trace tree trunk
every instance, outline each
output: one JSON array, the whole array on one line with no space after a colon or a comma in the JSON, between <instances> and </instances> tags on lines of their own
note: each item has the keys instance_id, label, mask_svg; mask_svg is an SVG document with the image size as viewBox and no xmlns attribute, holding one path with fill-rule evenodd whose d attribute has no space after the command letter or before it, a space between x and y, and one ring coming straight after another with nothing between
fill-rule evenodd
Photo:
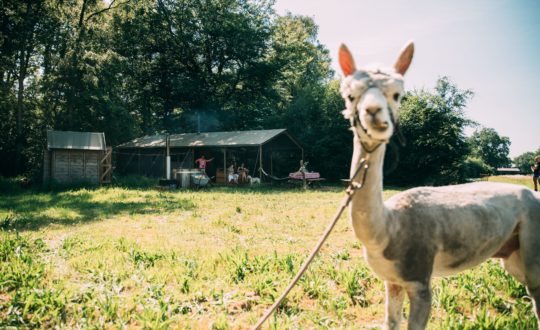
<instances>
[{"instance_id":1,"label":"tree trunk","mask_svg":"<svg viewBox=\"0 0 540 330\"><path fill-rule=\"evenodd\" d=\"M19 62L18 79L17 102L16 131L15 165L15 171L21 171L21 165L24 138L23 133L24 94L24 88L25 90L24 82L27 76L29 61L33 48L33 41L32 43L35 25L35 20L33 20L32 5L32 1L28 1L26 4L26 15L25 20L26 26L25 30L26 36L23 40L19 53L19 57L18 62Z\"/></svg>"},{"instance_id":2,"label":"tree trunk","mask_svg":"<svg viewBox=\"0 0 540 330\"><path fill-rule=\"evenodd\" d=\"M19 59L20 63L20 67L18 80L17 103L16 129L16 139L15 162L15 166L16 171L19 171L21 167L21 163L23 144L22 125L22 115L24 111L24 82L26 75L25 69L23 64L24 62L24 51L21 50Z\"/></svg>"}]
</instances>

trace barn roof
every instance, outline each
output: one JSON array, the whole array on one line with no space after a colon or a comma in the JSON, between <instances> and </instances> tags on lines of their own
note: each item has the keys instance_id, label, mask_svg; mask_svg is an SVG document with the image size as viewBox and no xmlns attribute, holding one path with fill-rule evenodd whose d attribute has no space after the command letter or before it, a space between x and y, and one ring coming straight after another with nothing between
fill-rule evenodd
<instances>
[{"instance_id":1,"label":"barn roof","mask_svg":"<svg viewBox=\"0 0 540 330\"><path fill-rule=\"evenodd\" d=\"M47 133L47 149L66 149L89 150L106 150L105 133L89 132L58 131L48 130Z\"/></svg>"},{"instance_id":2,"label":"barn roof","mask_svg":"<svg viewBox=\"0 0 540 330\"><path fill-rule=\"evenodd\" d=\"M301 146L287 133L286 129L271 129L269 130L230 131L224 132L212 132L190 133L175 134L169 135L170 141L170 147L220 147L233 146L237 147L246 146L257 146L262 145L276 137L283 134L287 135L299 148ZM166 146L166 135L152 135L138 138L126 143L119 145L118 148L162 148Z\"/></svg>"}]
</instances>

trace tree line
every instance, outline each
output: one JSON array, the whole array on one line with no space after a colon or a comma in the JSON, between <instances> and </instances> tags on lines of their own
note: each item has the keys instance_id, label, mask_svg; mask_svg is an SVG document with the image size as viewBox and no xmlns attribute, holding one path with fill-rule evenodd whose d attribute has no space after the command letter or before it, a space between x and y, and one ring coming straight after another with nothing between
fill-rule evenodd
<instances>
[{"instance_id":1,"label":"tree line","mask_svg":"<svg viewBox=\"0 0 540 330\"><path fill-rule=\"evenodd\" d=\"M108 144L115 145L147 134L192 132L196 130L199 116L202 131L286 128L304 145L306 156L313 168L330 178L347 178L352 148L348 122L341 117L343 101L339 93L339 82L331 68L329 50L317 40L318 28L311 18L292 14L276 15L272 1L228 0L4 0L0 12L0 160L0 176L40 176L47 129L105 132ZM483 171L511 164L508 156L509 140L491 129L480 129L470 138L465 137L464 128L472 123L463 112L473 92L460 89L446 77L437 80L435 91L410 91L404 101L400 124L401 131L408 142L404 147L394 142L389 146L387 169L389 182L408 184L440 184L462 181Z\"/></svg>"}]
</instances>

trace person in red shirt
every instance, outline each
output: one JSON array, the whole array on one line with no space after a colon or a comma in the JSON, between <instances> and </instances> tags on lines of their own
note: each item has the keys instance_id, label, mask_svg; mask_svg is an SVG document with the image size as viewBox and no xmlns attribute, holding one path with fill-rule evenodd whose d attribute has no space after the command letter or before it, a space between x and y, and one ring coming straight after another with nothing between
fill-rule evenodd
<instances>
[{"instance_id":1,"label":"person in red shirt","mask_svg":"<svg viewBox=\"0 0 540 330\"><path fill-rule=\"evenodd\" d=\"M202 171L200 172L205 172L207 165L207 163L211 162L215 158L208 159L207 160L203 154L201 157L195 160L195 163L198 163L199 169Z\"/></svg>"}]
</instances>

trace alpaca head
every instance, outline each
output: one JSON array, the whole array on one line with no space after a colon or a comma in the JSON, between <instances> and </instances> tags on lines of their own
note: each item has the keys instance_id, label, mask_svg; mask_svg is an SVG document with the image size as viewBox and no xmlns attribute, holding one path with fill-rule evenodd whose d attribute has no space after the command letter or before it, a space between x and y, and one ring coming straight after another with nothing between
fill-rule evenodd
<instances>
[{"instance_id":1,"label":"alpaca head","mask_svg":"<svg viewBox=\"0 0 540 330\"><path fill-rule=\"evenodd\" d=\"M339 62L344 75L341 85L341 93L346 103L346 108L343 112L344 116L351 121L352 128L355 133L362 141L372 143L388 142L394 132L396 121L398 117L398 110L404 91L403 76L411 63L414 51L414 44L411 42L404 47L393 68L389 69L372 68L356 69L352 55L345 45L341 46L339 52Z\"/></svg>"}]
</instances>

